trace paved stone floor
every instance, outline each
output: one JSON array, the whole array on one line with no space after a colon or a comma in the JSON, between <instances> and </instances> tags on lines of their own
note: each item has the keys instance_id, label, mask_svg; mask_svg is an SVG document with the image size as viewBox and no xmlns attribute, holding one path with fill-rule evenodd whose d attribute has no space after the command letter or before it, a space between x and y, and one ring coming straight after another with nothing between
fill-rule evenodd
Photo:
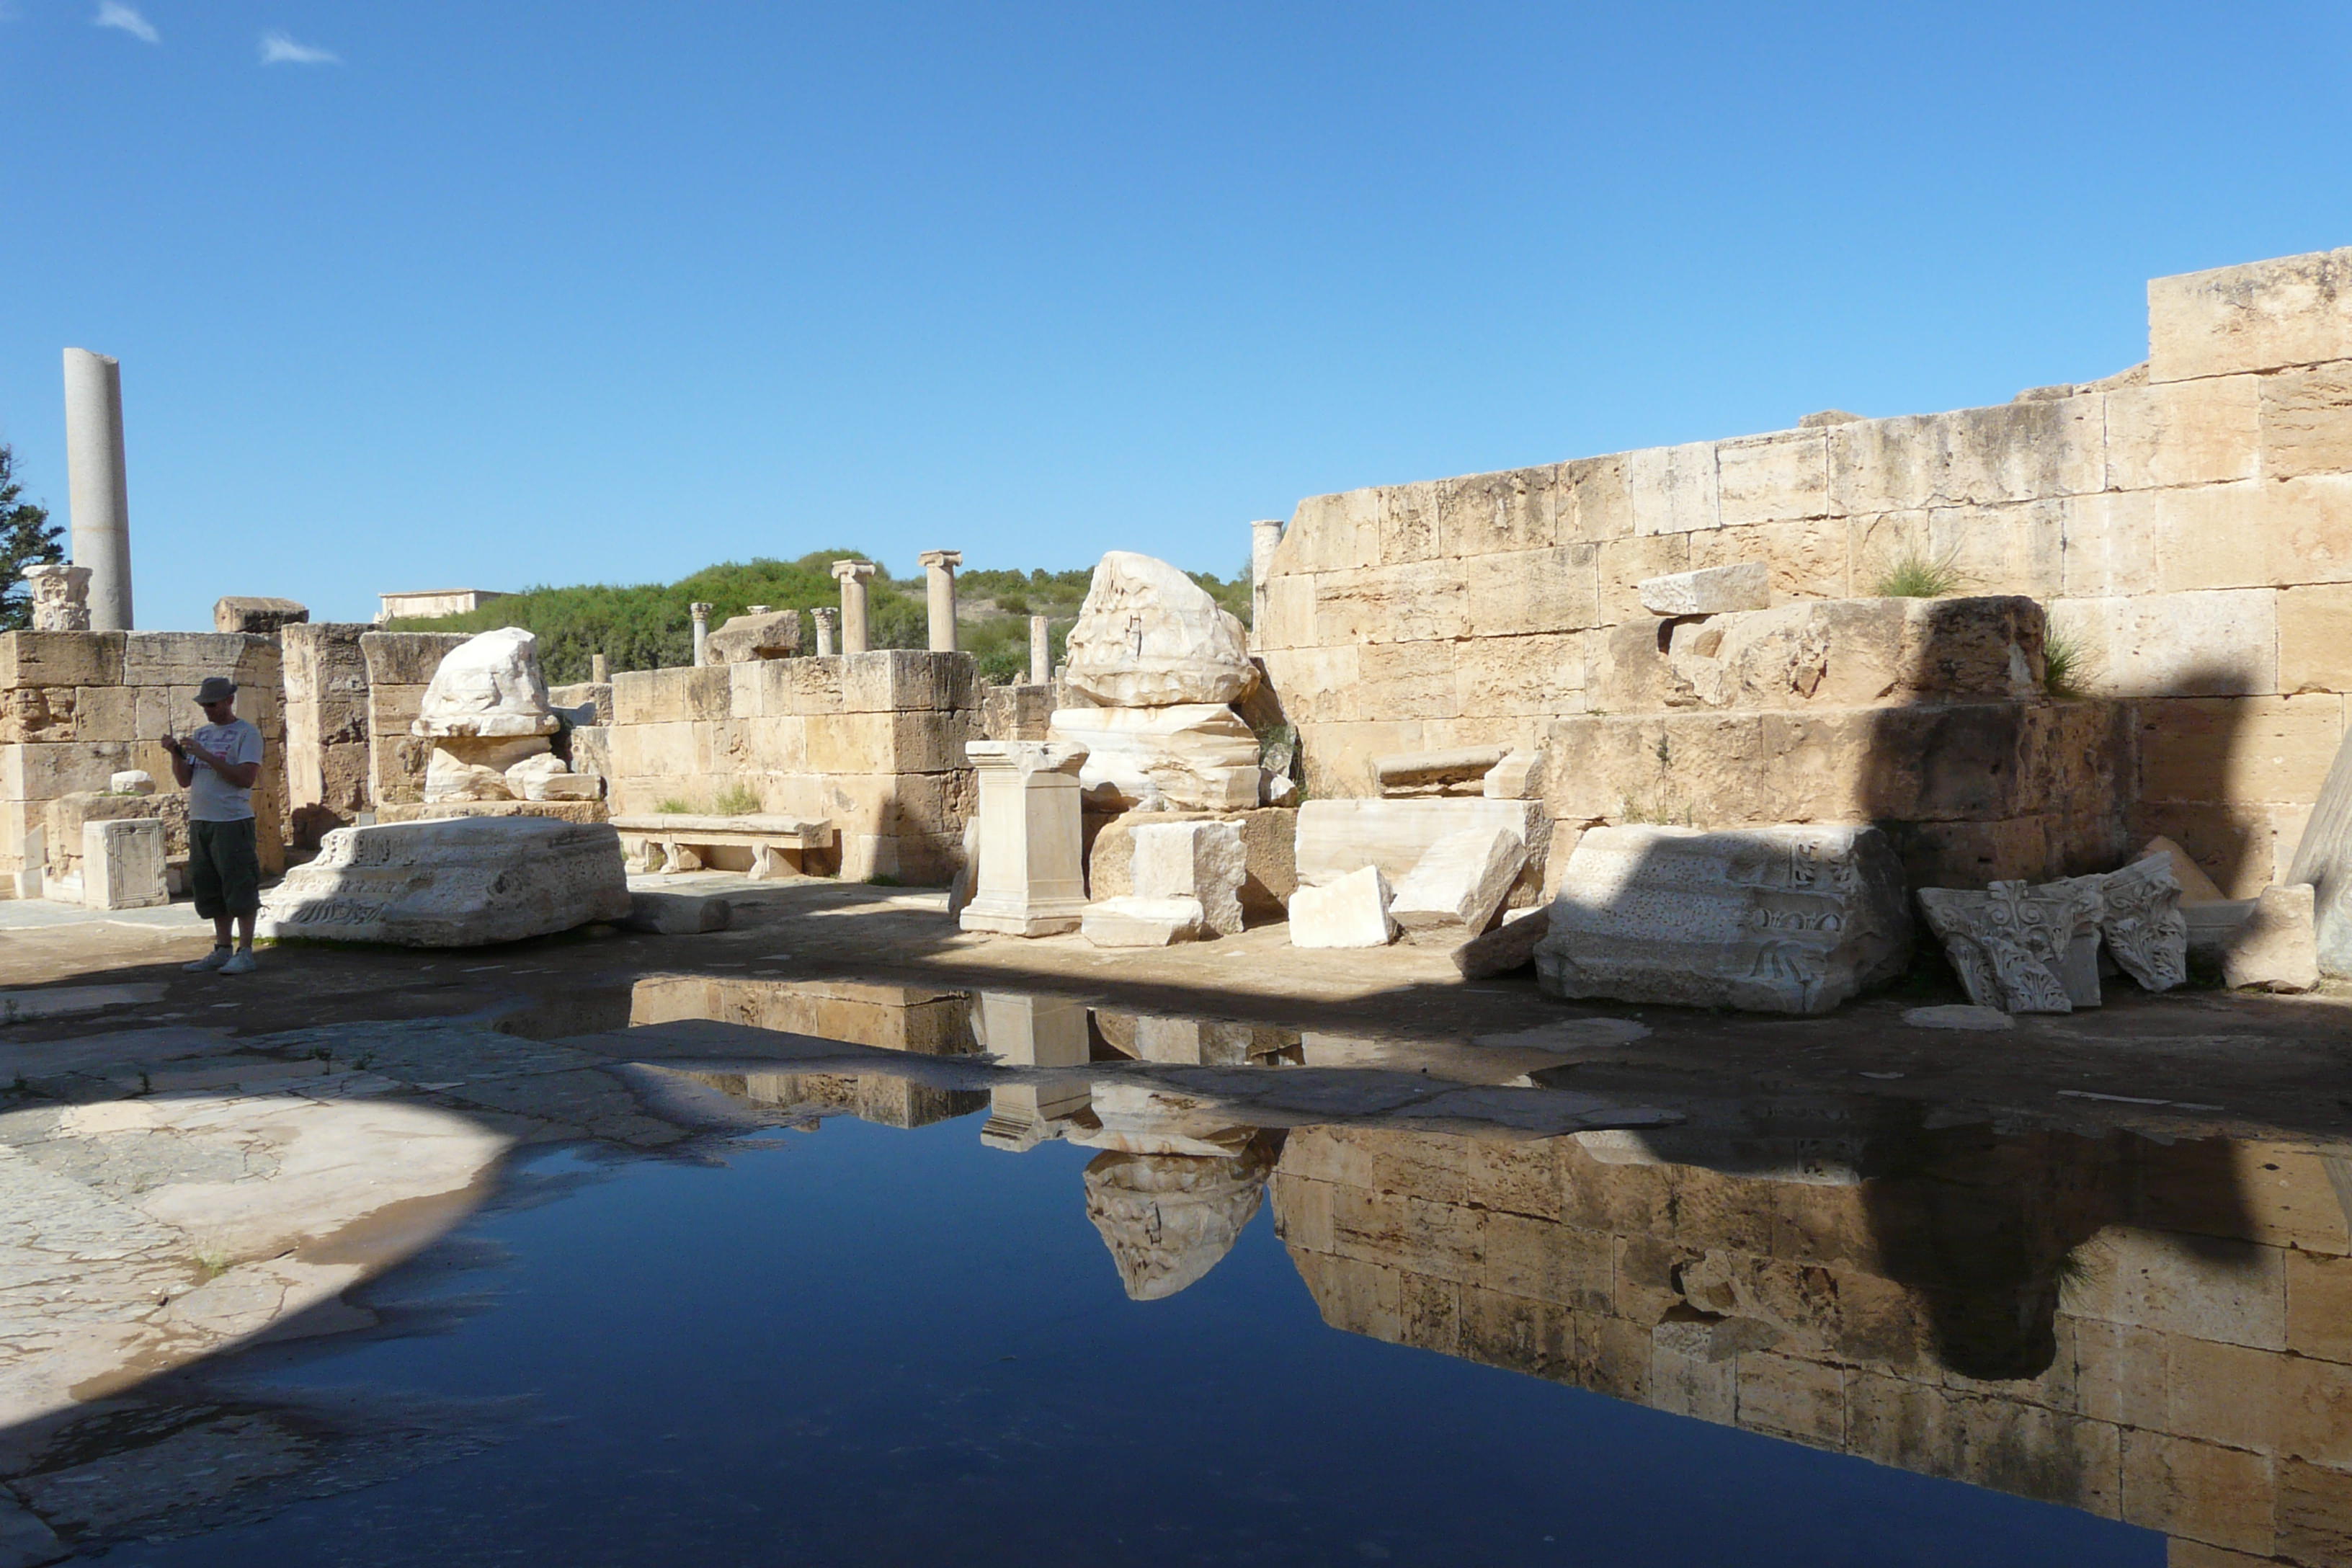
<instances>
[{"instance_id":1,"label":"paved stone floor","mask_svg":"<svg viewBox=\"0 0 2352 1568\"><path fill-rule=\"evenodd\" d=\"M1893 1107L1939 1122L2336 1142L2352 1133L2352 989L2293 999L2196 991L2147 998L2115 982L2106 1007L1979 1034L1909 1026L1905 1008L1958 997L1926 966L1900 991L1815 1020L1564 1005L1541 996L1528 975L1465 984L1439 949L1301 952L1277 926L1176 950L1097 952L1074 936L1027 942L962 934L946 917L944 895L810 880L776 885L704 876L659 880L730 897L731 930L691 938L593 931L468 952L277 947L246 978L183 973L210 937L184 907L104 918L47 905L1 903L0 1123L0 1473L122 1394L231 1344L366 1328L370 1313L340 1299L347 1287L426 1245L495 1191L515 1150L559 1142L680 1152L709 1131L740 1131L751 1111L671 1069L857 1072L885 1055L719 1024L628 1028L638 983L667 975L775 982L856 980L960 991L1048 992L1144 1015L1229 1020L1300 1032L1303 1059L1282 1071L1119 1063L1079 1070L1129 1078L1129 1093L1262 1125L1378 1118L1410 1126L1479 1125L1506 1137L1668 1121L1717 1126L1798 1098L1859 1119ZM51 1561L85 1486L169 1509L171 1466L127 1491L104 1458L61 1468L50 1456L38 1500L0 1487L0 1566ZM320 1473L278 1451L314 1441L278 1424L238 1437L214 1421L188 1440L184 1474ZM985 1088L1003 1070L970 1058L905 1066L950 1089Z\"/></svg>"}]
</instances>

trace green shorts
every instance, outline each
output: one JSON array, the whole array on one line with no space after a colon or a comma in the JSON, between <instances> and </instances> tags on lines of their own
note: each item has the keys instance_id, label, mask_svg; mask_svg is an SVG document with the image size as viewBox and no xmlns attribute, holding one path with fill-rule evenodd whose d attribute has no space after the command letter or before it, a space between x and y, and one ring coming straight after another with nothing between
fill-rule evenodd
<instances>
[{"instance_id":1,"label":"green shorts","mask_svg":"<svg viewBox=\"0 0 2352 1568\"><path fill-rule=\"evenodd\" d=\"M251 818L227 822L190 821L190 882L196 911L200 918L210 919L251 915L257 911L260 875L256 847L255 821Z\"/></svg>"}]
</instances>

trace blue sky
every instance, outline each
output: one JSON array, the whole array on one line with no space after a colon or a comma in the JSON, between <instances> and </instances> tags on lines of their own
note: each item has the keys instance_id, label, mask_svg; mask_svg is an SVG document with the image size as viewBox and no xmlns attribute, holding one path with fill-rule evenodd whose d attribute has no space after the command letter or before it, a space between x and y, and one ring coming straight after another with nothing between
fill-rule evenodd
<instances>
[{"instance_id":1,"label":"blue sky","mask_svg":"<svg viewBox=\"0 0 2352 1568\"><path fill-rule=\"evenodd\" d=\"M2143 358L2147 277L2352 243L2352 10L2332 5L1027 5L0 0L0 426L33 495L66 514L59 353L69 343L122 357L140 624L199 627L221 593L287 594L325 618L364 618L382 589L673 578L710 562L857 542L905 574L921 548L962 548L969 565L1079 566L1118 546L1227 574L1246 559L1248 523L1317 492L1785 426L1823 406L1882 416L2005 400L2022 386L2103 375Z\"/></svg>"}]
</instances>

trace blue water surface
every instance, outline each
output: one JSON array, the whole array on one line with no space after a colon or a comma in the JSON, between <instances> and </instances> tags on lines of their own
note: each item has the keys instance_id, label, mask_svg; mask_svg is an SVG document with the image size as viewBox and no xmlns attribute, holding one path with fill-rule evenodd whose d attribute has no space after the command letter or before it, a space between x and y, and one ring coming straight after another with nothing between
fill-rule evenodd
<instances>
[{"instance_id":1,"label":"blue water surface","mask_svg":"<svg viewBox=\"0 0 2352 1568\"><path fill-rule=\"evenodd\" d=\"M497 1299L443 1334L354 1340L273 1376L281 1386L360 1384L425 1395L530 1395L536 1416L490 1450L206 1535L115 1548L107 1562L144 1568L414 1564L1112 1564L1744 1565L1748 1568L2095 1568L2163 1563L2162 1537L2076 1512L1828 1454L1325 1327L1263 1210L1219 1268L1171 1300L1131 1302L1086 1212L1080 1173L1090 1152L1055 1142L1017 1156L982 1146L971 1117L909 1132L833 1119L815 1133L734 1143L722 1164L645 1161L616 1165L543 1203L486 1211L466 1227L510 1257L455 1284ZM518 1170L522 1188L578 1162L559 1153Z\"/></svg>"}]
</instances>

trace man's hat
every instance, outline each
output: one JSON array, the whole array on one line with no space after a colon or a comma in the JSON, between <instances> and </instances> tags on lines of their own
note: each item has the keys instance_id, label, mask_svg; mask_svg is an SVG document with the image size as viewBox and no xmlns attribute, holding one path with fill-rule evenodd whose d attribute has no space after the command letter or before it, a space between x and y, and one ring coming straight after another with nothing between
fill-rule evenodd
<instances>
[{"instance_id":1,"label":"man's hat","mask_svg":"<svg viewBox=\"0 0 2352 1568\"><path fill-rule=\"evenodd\" d=\"M237 692L237 686L231 680L222 676L206 677L201 683L194 697L195 703L203 705L232 700Z\"/></svg>"}]
</instances>

